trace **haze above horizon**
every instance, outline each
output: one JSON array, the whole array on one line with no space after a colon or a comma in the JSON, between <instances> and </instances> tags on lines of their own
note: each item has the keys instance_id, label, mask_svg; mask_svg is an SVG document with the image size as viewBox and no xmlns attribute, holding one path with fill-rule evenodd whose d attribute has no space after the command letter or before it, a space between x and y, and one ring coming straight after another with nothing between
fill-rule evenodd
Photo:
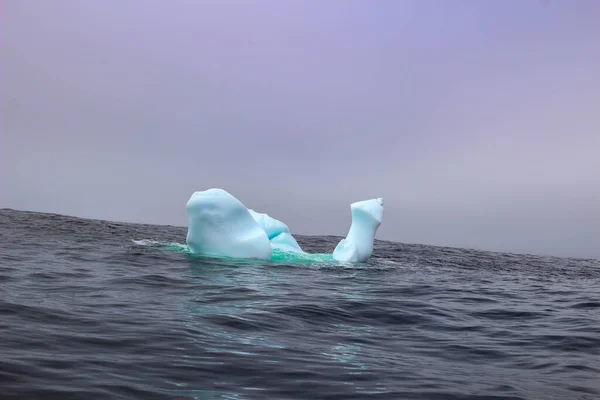
<instances>
[{"instance_id":1,"label":"haze above horizon","mask_svg":"<svg viewBox=\"0 0 600 400\"><path fill-rule=\"evenodd\" d=\"M194 191L217 187L228 190L248 207L280 219L296 234L345 236L350 223L350 202L379 197L385 198L384 218L376 238L398 242L600 259L600 45L600 3L592 0L559 1L515 0L481 2L475 0L333 1L160 1L96 2L19 0L0 3L0 206L100 219L186 226L185 203Z\"/></svg>"}]
</instances>

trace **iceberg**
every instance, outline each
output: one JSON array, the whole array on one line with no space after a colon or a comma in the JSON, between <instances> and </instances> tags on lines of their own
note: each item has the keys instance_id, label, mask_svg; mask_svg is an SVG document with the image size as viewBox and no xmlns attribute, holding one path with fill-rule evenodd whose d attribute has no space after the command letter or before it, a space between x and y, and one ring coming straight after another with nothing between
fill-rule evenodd
<instances>
[{"instance_id":1,"label":"iceberg","mask_svg":"<svg viewBox=\"0 0 600 400\"><path fill-rule=\"evenodd\" d=\"M291 234L290 230L286 224L264 213L259 213L249 209L248 210L254 219L265 232L273 248L277 248L284 251L299 252L303 252L301 248L295 239Z\"/></svg>"},{"instance_id":2,"label":"iceberg","mask_svg":"<svg viewBox=\"0 0 600 400\"><path fill-rule=\"evenodd\" d=\"M351 209L352 223L346 238L341 240L334 250L333 254L333 258L342 262L363 262L369 259L373 251L373 245L376 232L382 221L383 213L383 198L362 201L351 204Z\"/></svg>"},{"instance_id":3,"label":"iceberg","mask_svg":"<svg viewBox=\"0 0 600 400\"><path fill-rule=\"evenodd\" d=\"M214 188L193 193L186 206L189 221L186 242L191 252L196 254L216 257L270 260L274 251L279 255L283 253L296 254L304 258L312 256L303 251L286 224L264 213L260 213L245 207L243 203L223 189ZM330 257L339 262L364 262L372 255L374 238L383 216L383 199L379 198L351 204L352 223L346 238L341 240Z\"/></svg>"},{"instance_id":4,"label":"iceberg","mask_svg":"<svg viewBox=\"0 0 600 400\"><path fill-rule=\"evenodd\" d=\"M267 260L271 259L272 249L267 234L258 224L244 205L236 198L224 190L217 188L193 193L186 206L189 222L186 242L193 253L216 257L239 258L253 258Z\"/></svg>"}]
</instances>

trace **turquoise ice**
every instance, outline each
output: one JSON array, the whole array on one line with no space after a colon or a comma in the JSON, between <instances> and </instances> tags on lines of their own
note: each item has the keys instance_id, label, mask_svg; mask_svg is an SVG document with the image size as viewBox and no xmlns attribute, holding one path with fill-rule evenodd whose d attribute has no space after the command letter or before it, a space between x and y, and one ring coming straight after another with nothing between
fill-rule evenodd
<instances>
[{"instance_id":1,"label":"turquoise ice","mask_svg":"<svg viewBox=\"0 0 600 400\"><path fill-rule=\"evenodd\" d=\"M270 260L275 253L279 259L283 253L308 258L312 256L302 250L286 224L266 214L247 209L242 202L223 189L214 188L204 191L198 191L192 194L186 206L189 220L188 231L186 240L191 252L196 254L217 257ZM376 232L382 221L383 211L383 198L362 201L351 204L352 223L347 237L340 242L330 257L341 262L364 262L371 256ZM313 255L322 257L327 255Z\"/></svg>"}]
</instances>

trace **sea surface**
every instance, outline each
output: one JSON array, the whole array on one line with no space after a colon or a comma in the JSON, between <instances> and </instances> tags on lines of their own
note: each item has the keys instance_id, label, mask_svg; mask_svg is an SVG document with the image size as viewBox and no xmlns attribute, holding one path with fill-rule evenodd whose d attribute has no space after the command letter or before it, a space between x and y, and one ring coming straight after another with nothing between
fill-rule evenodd
<instances>
[{"instance_id":1,"label":"sea surface","mask_svg":"<svg viewBox=\"0 0 600 400\"><path fill-rule=\"evenodd\" d=\"M185 250L186 228L108 222L48 214L0 210L0 399L542 399L600 399L600 261L517 255L376 241L374 255L366 264L339 266L333 260L298 262L281 257L271 262L238 262L196 257ZM331 252L340 238L296 236L305 251L320 253Z\"/></svg>"}]
</instances>

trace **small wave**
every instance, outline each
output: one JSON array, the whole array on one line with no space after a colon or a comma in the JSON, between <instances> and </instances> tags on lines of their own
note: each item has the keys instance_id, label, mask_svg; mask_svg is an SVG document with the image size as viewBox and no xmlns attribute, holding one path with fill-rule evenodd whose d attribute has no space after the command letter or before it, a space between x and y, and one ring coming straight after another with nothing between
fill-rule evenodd
<instances>
[{"instance_id":1,"label":"small wave","mask_svg":"<svg viewBox=\"0 0 600 400\"><path fill-rule=\"evenodd\" d=\"M190 251L187 245L176 242L163 242L150 239L146 239L136 240L135 239L131 241L137 246L152 247L156 247L171 251L189 253Z\"/></svg>"},{"instance_id":2,"label":"small wave","mask_svg":"<svg viewBox=\"0 0 600 400\"><path fill-rule=\"evenodd\" d=\"M146 239L143 239L139 240L132 240L133 243L140 246L156 246L161 244L163 242L155 241L157 240Z\"/></svg>"}]
</instances>

